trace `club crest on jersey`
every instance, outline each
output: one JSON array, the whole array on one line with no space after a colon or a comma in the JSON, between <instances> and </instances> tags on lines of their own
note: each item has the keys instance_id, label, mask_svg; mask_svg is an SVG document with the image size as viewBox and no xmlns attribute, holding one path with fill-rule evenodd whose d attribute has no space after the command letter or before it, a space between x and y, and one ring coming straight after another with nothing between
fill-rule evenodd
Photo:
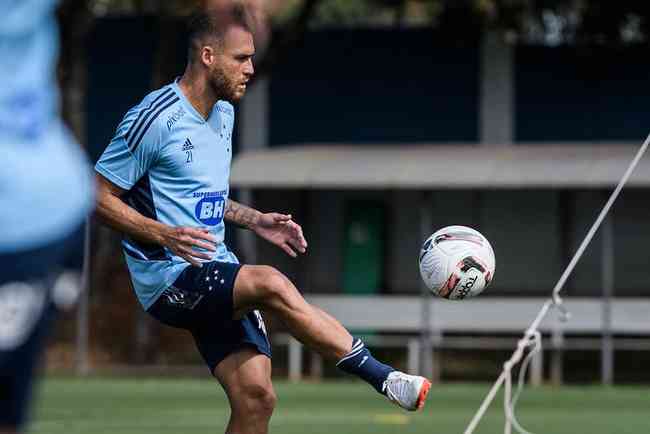
<instances>
[{"instance_id":1,"label":"club crest on jersey","mask_svg":"<svg viewBox=\"0 0 650 434\"><path fill-rule=\"evenodd\" d=\"M215 226L222 222L225 209L225 200L223 196L208 196L202 198L197 204L195 208L195 217L205 225Z\"/></svg>"}]
</instances>

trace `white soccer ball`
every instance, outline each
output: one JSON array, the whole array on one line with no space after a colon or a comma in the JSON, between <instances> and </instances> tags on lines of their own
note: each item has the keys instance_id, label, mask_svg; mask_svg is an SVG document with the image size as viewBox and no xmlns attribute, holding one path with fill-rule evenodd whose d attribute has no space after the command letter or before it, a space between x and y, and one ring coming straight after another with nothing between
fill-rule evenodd
<instances>
[{"instance_id":1,"label":"white soccer ball","mask_svg":"<svg viewBox=\"0 0 650 434\"><path fill-rule=\"evenodd\" d=\"M458 300L473 297L481 293L490 283L494 276L495 268L495 259L493 250L489 242L482 234L475 230L464 226L448 226L437 231L424 242L419 255L419 266L422 279L433 294L447 299Z\"/></svg>"}]
</instances>

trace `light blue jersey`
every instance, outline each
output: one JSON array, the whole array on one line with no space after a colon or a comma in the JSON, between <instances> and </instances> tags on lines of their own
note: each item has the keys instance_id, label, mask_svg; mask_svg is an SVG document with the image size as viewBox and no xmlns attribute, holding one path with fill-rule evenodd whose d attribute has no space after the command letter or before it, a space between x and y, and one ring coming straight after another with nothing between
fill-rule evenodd
<instances>
[{"instance_id":1,"label":"light blue jersey","mask_svg":"<svg viewBox=\"0 0 650 434\"><path fill-rule=\"evenodd\" d=\"M218 101L206 122L186 98L177 84L173 83L147 95L140 104L129 110L118 127L115 135L95 166L95 170L120 188L128 190L123 199L129 205L145 216L174 227L184 226L208 228L217 240L217 249L211 260L237 263L237 257L224 245L224 227L223 217L228 196L234 117L233 107L228 102ZM143 307L147 310L165 289L171 285L189 264L165 248L126 237L122 243L135 291Z\"/></svg>"},{"instance_id":2,"label":"light blue jersey","mask_svg":"<svg viewBox=\"0 0 650 434\"><path fill-rule=\"evenodd\" d=\"M3 17L0 21L0 71L2 75L0 90L0 154L2 158L0 176L0 253L27 250L62 238L79 226L90 208L92 199L92 181L91 172L83 154L63 125L59 117L58 91L55 70L59 44L55 13L56 0L0 0Z\"/></svg>"}]
</instances>

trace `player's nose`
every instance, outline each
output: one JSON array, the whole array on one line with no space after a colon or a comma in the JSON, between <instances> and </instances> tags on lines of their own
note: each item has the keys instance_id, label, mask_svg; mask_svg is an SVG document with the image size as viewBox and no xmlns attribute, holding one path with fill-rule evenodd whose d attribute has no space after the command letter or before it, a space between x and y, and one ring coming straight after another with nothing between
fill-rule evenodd
<instances>
[{"instance_id":1,"label":"player's nose","mask_svg":"<svg viewBox=\"0 0 650 434\"><path fill-rule=\"evenodd\" d=\"M244 74L248 77L252 76L254 73L254 69L252 61L249 59L246 63L244 67Z\"/></svg>"}]
</instances>

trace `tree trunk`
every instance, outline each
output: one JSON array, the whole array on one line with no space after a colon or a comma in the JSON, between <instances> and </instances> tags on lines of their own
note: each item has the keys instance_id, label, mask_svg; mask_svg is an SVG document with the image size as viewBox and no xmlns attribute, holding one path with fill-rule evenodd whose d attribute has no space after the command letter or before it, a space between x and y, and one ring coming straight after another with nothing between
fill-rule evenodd
<instances>
[{"instance_id":1,"label":"tree trunk","mask_svg":"<svg viewBox=\"0 0 650 434\"><path fill-rule=\"evenodd\" d=\"M81 146L87 145L86 128L86 114L87 60L85 46L85 37L93 22L93 18L86 1L76 0L67 0L62 3L58 11L61 48L58 69L58 75L61 99L61 113L64 120ZM76 365L78 374L85 375L89 369L89 305L88 301L89 281L87 274L86 278L82 279L81 298L77 307ZM84 270L88 272L89 258L84 257ZM90 254L91 249L87 249L84 242L84 255ZM86 231L87 236L91 235L93 227Z\"/></svg>"},{"instance_id":2,"label":"tree trunk","mask_svg":"<svg viewBox=\"0 0 650 434\"><path fill-rule=\"evenodd\" d=\"M86 35L93 23L93 17L89 9L88 2L80 0L65 0L59 10L61 49L59 64L59 81L61 89L62 116L65 121L81 145L85 146L87 141L86 132L86 110L85 103L87 80L87 61L85 41Z\"/></svg>"}]
</instances>

